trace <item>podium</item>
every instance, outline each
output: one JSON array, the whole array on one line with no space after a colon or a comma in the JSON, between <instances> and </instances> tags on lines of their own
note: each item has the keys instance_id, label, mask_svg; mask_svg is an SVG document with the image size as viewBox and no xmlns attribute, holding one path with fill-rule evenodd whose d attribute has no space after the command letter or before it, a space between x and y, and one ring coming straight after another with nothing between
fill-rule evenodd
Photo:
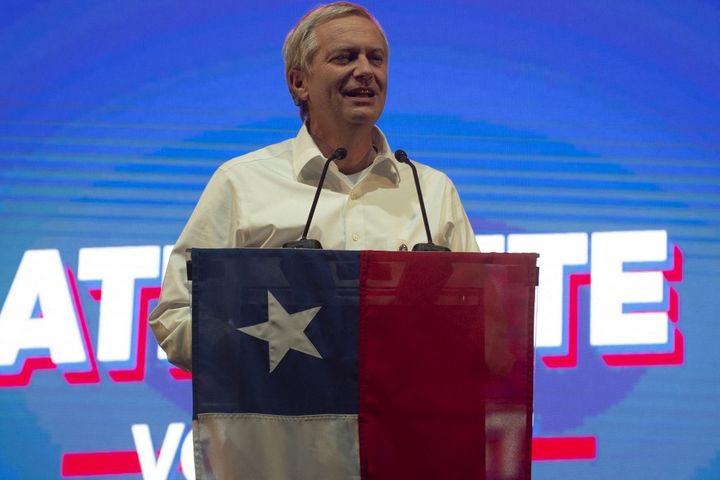
<instances>
[{"instance_id":1,"label":"podium","mask_svg":"<svg viewBox=\"0 0 720 480\"><path fill-rule=\"evenodd\" d=\"M502 480L529 479L531 470L534 293L537 282L536 254L504 254L256 249L192 249L191 258L193 337L193 426L197 478L236 479L473 479Z\"/></svg>"}]
</instances>

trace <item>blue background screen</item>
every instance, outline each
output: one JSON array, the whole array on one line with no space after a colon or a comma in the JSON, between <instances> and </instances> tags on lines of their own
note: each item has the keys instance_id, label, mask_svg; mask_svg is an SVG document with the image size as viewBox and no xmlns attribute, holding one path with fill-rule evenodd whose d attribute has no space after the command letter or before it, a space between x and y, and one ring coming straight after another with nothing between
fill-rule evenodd
<instances>
[{"instance_id":1,"label":"blue background screen","mask_svg":"<svg viewBox=\"0 0 720 480\"><path fill-rule=\"evenodd\" d=\"M537 345L533 475L539 479L649 478L706 480L720 478L720 327L720 15L720 6L712 1L598 2L455 2L366 2L382 24L391 43L388 101L379 124L393 148L404 148L412 158L446 172L454 182L484 250L511 251L514 239L543 238L552 243L573 234L583 260L564 264L545 292L557 293L562 339L557 345ZM0 355L0 479L126 476L133 479L152 470L166 478L189 478L190 381L164 360L144 323L158 293L164 247L175 241L213 170L230 158L295 135L301 124L284 82L281 49L287 31L313 4L297 1L266 3L235 1L74 2L10 0L0 6L0 298L0 350L15 347L18 355ZM606 232L642 244L645 232L657 232L667 257L653 261L623 257L622 271L662 271L662 300L624 302L623 312L668 311L668 339L663 343L638 341L608 346L592 341L591 300L603 259L616 259L602 242ZM84 272L82 255L102 248L131 248L158 263L156 275L143 274L122 294ZM131 302L130 360L118 362L97 357L102 303L113 295ZM72 316L62 317L87 356L77 361L51 361L47 344L57 337L21 333L25 327L51 318L49 300Z\"/></svg>"}]
</instances>

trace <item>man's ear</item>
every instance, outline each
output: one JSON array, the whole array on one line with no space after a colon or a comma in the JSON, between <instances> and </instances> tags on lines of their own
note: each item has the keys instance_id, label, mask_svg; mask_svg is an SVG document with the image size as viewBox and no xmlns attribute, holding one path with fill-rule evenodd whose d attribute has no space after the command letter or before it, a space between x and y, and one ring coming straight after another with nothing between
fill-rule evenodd
<instances>
[{"instance_id":1,"label":"man's ear","mask_svg":"<svg viewBox=\"0 0 720 480\"><path fill-rule=\"evenodd\" d=\"M307 101L309 95L307 88L306 77L307 77L305 73L298 69L292 69L289 73L289 84L291 87L295 97L297 99L304 102Z\"/></svg>"}]
</instances>

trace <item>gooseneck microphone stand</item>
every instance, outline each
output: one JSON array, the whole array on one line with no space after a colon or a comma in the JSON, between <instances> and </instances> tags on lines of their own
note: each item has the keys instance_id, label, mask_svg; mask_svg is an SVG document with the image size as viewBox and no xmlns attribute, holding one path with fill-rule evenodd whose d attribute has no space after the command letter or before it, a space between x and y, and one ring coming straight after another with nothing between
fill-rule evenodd
<instances>
[{"instance_id":1,"label":"gooseneck microphone stand","mask_svg":"<svg viewBox=\"0 0 720 480\"><path fill-rule=\"evenodd\" d=\"M427 243L418 243L411 249L414 251L443 251L450 252L449 248L439 245L433 243L430 229L425 206L419 181L417 170L413 163L409 159L406 152L398 148L394 154L397 161L408 164L412 171L419 202L424 225L428 241Z\"/></svg>"},{"instance_id":2,"label":"gooseneck microphone stand","mask_svg":"<svg viewBox=\"0 0 720 480\"><path fill-rule=\"evenodd\" d=\"M335 160L340 160L346 157L348 151L344 148L340 147L335 150L331 156L327 158L322 171L309 214L301 239L283 244L283 248L295 248L318 249L322 249L323 248L320 242L315 239L309 239L307 238L312 218L314 214L315 210L330 163Z\"/></svg>"}]
</instances>

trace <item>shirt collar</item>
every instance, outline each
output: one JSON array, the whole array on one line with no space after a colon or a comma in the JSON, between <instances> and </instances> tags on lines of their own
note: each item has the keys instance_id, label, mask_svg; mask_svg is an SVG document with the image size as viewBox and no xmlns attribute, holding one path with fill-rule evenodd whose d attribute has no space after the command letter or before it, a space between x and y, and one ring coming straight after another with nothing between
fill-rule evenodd
<instances>
[{"instance_id":1,"label":"shirt collar","mask_svg":"<svg viewBox=\"0 0 720 480\"><path fill-rule=\"evenodd\" d=\"M325 159L309 133L307 126L303 124L293 142L293 170L296 178L301 181L311 180L319 178ZM395 185L399 183L400 178L396 163L392 156L392 152L386 138L380 129L375 126L372 131L373 143L378 151L372 163L368 168L375 174L386 178Z\"/></svg>"}]
</instances>

